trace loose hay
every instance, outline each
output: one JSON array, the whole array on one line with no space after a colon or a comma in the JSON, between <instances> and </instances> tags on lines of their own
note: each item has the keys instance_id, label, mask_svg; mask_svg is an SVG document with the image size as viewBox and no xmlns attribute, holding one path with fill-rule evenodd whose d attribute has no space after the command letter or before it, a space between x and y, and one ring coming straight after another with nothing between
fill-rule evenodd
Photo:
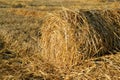
<instances>
[{"instance_id":1,"label":"loose hay","mask_svg":"<svg viewBox=\"0 0 120 80\"><path fill-rule=\"evenodd\" d=\"M39 45L40 47L39 40L41 35L40 32L40 26L42 22L42 21L40 18L39 20L35 18L31 17L29 17L29 19L26 17L19 16L9 13L3 11L4 13L4 14L1 18L0 33L0 39L2 39L4 43L5 46L3 47L8 50L13 51L16 53L17 53L22 56L26 54L29 55L33 54L40 53L40 49ZM7 18L6 16L7 14ZM9 15L11 16L8 16Z\"/></svg>"}]
</instances>

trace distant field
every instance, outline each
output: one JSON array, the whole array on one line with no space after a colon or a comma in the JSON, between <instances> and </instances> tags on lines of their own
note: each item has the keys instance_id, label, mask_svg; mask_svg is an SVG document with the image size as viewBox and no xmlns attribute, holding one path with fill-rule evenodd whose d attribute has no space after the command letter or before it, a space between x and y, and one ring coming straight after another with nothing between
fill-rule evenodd
<instances>
[{"instance_id":1,"label":"distant field","mask_svg":"<svg viewBox=\"0 0 120 80\"><path fill-rule=\"evenodd\" d=\"M120 6L119 4L119 0L118 1L110 0L111 1L107 0L102 0L104 1L100 0L94 0L90 1L86 0L65 0L61 1L61 0L60 1L54 0L50 1L52 0L12 0L6 1L0 0L0 7L3 8L8 8L6 7L11 8L9 7L18 8L34 8L43 9L47 9L49 12L49 9L54 8L52 9L62 7L70 8L74 8L72 9L77 8L88 9L103 8L108 8L113 7L111 8L118 6Z\"/></svg>"},{"instance_id":2,"label":"distant field","mask_svg":"<svg viewBox=\"0 0 120 80\"><path fill-rule=\"evenodd\" d=\"M91 0L93 1L87 0L0 0L0 80L120 80L120 0Z\"/></svg>"}]
</instances>

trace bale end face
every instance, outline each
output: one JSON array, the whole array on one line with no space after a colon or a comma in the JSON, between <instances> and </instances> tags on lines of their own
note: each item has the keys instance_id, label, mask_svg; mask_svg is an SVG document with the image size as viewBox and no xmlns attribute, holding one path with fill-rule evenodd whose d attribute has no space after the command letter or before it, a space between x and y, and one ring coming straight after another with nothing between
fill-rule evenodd
<instances>
[{"instance_id":1,"label":"bale end face","mask_svg":"<svg viewBox=\"0 0 120 80\"><path fill-rule=\"evenodd\" d=\"M59 65L59 67L63 67L68 65L70 66L71 64L71 66L75 64L76 64L77 59L77 55L76 51L77 51L74 35L73 32L74 34L74 30L70 27L71 25L64 20L59 17L59 15L54 14L54 15L52 14L50 15L44 20L41 30L42 33L41 40L42 53L41 54L44 58L47 61L57 66Z\"/></svg>"}]
</instances>

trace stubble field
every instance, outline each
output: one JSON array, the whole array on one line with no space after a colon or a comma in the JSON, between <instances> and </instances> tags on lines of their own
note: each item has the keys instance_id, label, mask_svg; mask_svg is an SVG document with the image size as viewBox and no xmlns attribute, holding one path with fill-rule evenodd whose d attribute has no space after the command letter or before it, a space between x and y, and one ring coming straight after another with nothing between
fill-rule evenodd
<instances>
[{"instance_id":1,"label":"stubble field","mask_svg":"<svg viewBox=\"0 0 120 80\"><path fill-rule=\"evenodd\" d=\"M120 80L120 4L119 0L113 1L115 0L95 0L91 1L85 0L62 0L60 1L54 0L0 0L0 80Z\"/></svg>"}]
</instances>

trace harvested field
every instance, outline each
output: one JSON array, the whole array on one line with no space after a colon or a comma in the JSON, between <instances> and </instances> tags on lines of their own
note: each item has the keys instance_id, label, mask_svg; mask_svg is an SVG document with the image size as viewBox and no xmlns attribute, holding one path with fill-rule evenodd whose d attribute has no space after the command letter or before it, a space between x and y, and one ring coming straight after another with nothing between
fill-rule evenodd
<instances>
[{"instance_id":1,"label":"harvested field","mask_svg":"<svg viewBox=\"0 0 120 80\"><path fill-rule=\"evenodd\" d=\"M120 78L120 20L120 9L119 0L115 2L103 0L94 0L95 4L93 1L76 1L78 0L72 1L73 0L67 1L68 0L56 1L52 0L51 2L49 1L27 0L28 1L20 0L16 0L4 1L0 0L0 15L0 80L119 80Z\"/></svg>"},{"instance_id":2,"label":"harvested field","mask_svg":"<svg viewBox=\"0 0 120 80\"><path fill-rule=\"evenodd\" d=\"M47 12L43 11L45 12L35 10L25 9L12 9L8 10L8 12L18 15L20 15L28 17L32 17L41 18L46 15Z\"/></svg>"},{"instance_id":3,"label":"harvested field","mask_svg":"<svg viewBox=\"0 0 120 80\"><path fill-rule=\"evenodd\" d=\"M24 53L23 54L27 53L31 54L29 53L35 53L38 48L38 41L40 37L41 36L40 31L41 20L39 18L39 20L35 18L31 17L30 16L28 20L28 17L21 16L17 16L11 13L6 12L8 11L0 10L5 14L1 14L0 16L1 18L0 25L1 23L0 30L1 35L0 33L0 35L2 39L3 41L4 39L5 48L15 51L17 53L22 53L20 54ZM28 26L30 27L25 27ZM11 16L8 16L9 15Z\"/></svg>"}]
</instances>

